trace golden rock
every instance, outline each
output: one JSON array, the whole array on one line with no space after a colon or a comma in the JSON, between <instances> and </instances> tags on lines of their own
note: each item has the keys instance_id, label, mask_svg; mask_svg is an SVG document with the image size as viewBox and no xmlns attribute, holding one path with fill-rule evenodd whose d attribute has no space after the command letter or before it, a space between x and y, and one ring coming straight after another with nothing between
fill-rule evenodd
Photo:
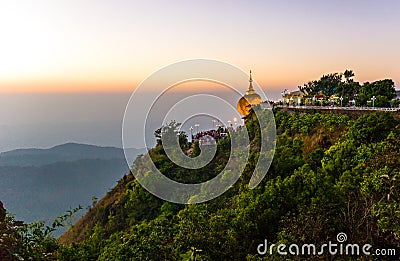
<instances>
[{"instance_id":1,"label":"golden rock","mask_svg":"<svg viewBox=\"0 0 400 261\"><path fill-rule=\"evenodd\" d=\"M252 81L251 72L250 70L249 88L246 92L244 96L238 101L237 108L238 112L243 115L246 116L248 115L250 111L252 106L261 104L262 102L262 98L257 94L252 85Z\"/></svg>"}]
</instances>

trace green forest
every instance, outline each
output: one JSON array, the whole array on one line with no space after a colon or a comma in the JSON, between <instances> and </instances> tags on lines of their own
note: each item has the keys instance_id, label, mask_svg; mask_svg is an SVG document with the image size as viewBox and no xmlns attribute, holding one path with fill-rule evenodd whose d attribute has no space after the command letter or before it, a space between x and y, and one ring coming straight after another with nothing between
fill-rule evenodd
<instances>
[{"instance_id":1,"label":"green forest","mask_svg":"<svg viewBox=\"0 0 400 261\"><path fill-rule=\"evenodd\" d=\"M343 101L342 104L348 104L350 100L354 100L356 106L370 106L373 104L369 104L373 98L374 102L373 105L377 107L396 107L400 105L400 100L396 99L395 82L391 79L378 80L373 82L367 82L361 83L353 80L355 73L351 70L346 70L342 73L331 73L323 76L317 80L310 81L297 88L307 97L312 97L320 93L322 93L328 97L333 96L342 97Z\"/></svg>"},{"instance_id":2,"label":"green forest","mask_svg":"<svg viewBox=\"0 0 400 261\"><path fill-rule=\"evenodd\" d=\"M260 255L256 248L266 240L275 244L301 244L312 243L319 245L335 240L338 233L346 233L347 242L372 245L373 249L396 249L398 255L400 247L400 113L378 112L366 112L362 115L323 113L311 110L305 114L285 109L275 109L274 114L277 132L275 154L267 175L255 189L249 189L248 184L259 155L260 129L256 119L249 120L246 125L250 141L250 155L244 172L234 186L222 195L206 203L182 205L163 201L149 193L138 183L133 174L143 174L147 168L139 156L133 164L131 171L120 179L117 185L99 201L95 200L85 216L73 225L69 221L77 209L72 209L49 225L43 223L21 224L8 214L0 213L0 235L7 235L0 240L0 260L293 260L308 259L327 260L332 258L328 253L318 256L301 255L297 256L281 256L276 253ZM177 181L192 183L210 179L222 170L229 158L231 135L218 141L216 155L206 168L188 171L173 164L166 155L161 142L149 151L151 158L163 174ZM183 151L192 148L190 156L195 157L199 152L198 144L191 144L182 132L179 141ZM70 224L68 231L58 239L51 235L54 228ZM372 258L359 255L338 256L336 260L372 260ZM261 113L261 117L266 117L267 113Z\"/></svg>"}]
</instances>

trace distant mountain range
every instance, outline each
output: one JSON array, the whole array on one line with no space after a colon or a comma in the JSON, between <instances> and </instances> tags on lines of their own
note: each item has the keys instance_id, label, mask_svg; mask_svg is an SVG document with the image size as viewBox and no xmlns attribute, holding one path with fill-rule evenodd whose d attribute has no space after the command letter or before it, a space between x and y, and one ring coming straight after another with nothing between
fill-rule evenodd
<instances>
[{"instance_id":1,"label":"distant mountain range","mask_svg":"<svg viewBox=\"0 0 400 261\"><path fill-rule=\"evenodd\" d=\"M62 161L75 161L83 159L107 159L124 158L124 153L121 148L111 147L103 147L92 145L73 143L68 143L60 145L47 149L38 149L34 148L30 149L19 149L6 152L0 153L0 166L41 166ZM143 149L136 149L128 149L130 155L136 155L143 151Z\"/></svg>"},{"instance_id":2,"label":"distant mountain range","mask_svg":"<svg viewBox=\"0 0 400 261\"><path fill-rule=\"evenodd\" d=\"M121 179L123 175L130 171L121 148L109 147L102 147L91 145L69 143L46 149L21 149L0 153L0 199L11 214L15 214L16 218L27 222L43 220L50 221L67 210L81 205L85 207L91 204L92 196L100 198ZM128 149L130 163L138 155L144 153L146 149Z\"/></svg>"}]
</instances>

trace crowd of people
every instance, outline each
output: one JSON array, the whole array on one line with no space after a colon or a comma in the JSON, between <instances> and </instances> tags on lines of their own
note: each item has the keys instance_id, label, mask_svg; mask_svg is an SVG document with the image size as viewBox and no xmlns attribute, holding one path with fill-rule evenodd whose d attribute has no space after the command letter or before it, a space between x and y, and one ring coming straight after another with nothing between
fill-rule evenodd
<instances>
[{"instance_id":1,"label":"crowd of people","mask_svg":"<svg viewBox=\"0 0 400 261\"><path fill-rule=\"evenodd\" d=\"M228 128L223 128L221 127L216 130L201 131L194 135L192 135L192 140L195 141L199 141L199 144L202 145L212 145L216 143L219 140L223 138L228 135Z\"/></svg>"}]
</instances>

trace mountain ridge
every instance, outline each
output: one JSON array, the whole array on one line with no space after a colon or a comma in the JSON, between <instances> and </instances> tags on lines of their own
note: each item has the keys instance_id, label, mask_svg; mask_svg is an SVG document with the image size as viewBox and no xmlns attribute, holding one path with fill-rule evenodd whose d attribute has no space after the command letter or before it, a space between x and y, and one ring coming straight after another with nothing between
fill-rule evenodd
<instances>
[{"instance_id":1,"label":"mountain ridge","mask_svg":"<svg viewBox=\"0 0 400 261\"><path fill-rule=\"evenodd\" d=\"M72 161L84 159L101 159L124 158L124 149L110 146L100 146L70 142L68 143L61 144L48 148L37 148L17 149L0 153L0 166L40 166L63 161ZM142 153L146 150L142 148L129 148L127 150L129 155ZM127 160L131 161L133 160L129 159Z\"/></svg>"},{"instance_id":2,"label":"mountain ridge","mask_svg":"<svg viewBox=\"0 0 400 261\"><path fill-rule=\"evenodd\" d=\"M74 143L66 143L43 149L19 149L0 153L0 199L17 219L29 222L42 220L47 221L52 221L70 207L74 208L79 205L86 206L90 205L93 196L99 198L112 188L119 179L130 170L125 157L124 150L120 148ZM144 149L131 149L126 152L133 158L146 151Z\"/></svg>"}]
</instances>

